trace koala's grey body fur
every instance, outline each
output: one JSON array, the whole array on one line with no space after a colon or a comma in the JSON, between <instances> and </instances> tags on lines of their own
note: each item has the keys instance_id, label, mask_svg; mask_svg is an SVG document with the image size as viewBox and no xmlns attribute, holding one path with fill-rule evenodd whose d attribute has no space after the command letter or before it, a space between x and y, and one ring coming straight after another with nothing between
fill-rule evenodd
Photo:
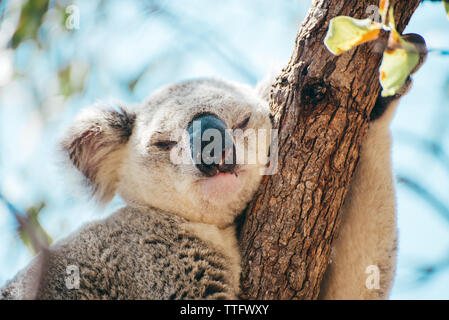
<instances>
[{"instance_id":1,"label":"koala's grey body fur","mask_svg":"<svg viewBox=\"0 0 449 320\"><path fill-rule=\"evenodd\" d=\"M95 196L105 203L117 193L127 202L127 206L114 213L107 219L91 223L37 256L33 262L0 290L0 299L234 299L239 296L240 258L234 221L251 199L261 180L260 169L266 167L266 162L237 165L231 172L219 171L218 175L206 176L192 163L174 164L169 157L168 149L181 152L190 149L187 141L180 139L173 141L170 134L177 130L185 130L194 118L203 114L213 114L228 128L271 129L267 98L272 78L255 89L246 86L213 79L201 79L168 86L158 91L136 110L87 109L76 121L62 144L64 151L76 169L84 175ZM397 240L394 189L391 166L391 143L389 125L400 97L410 87L410 79L397 96L386 99L379 98L372 116L369 131L361 149L360 160L343 207L340 231L333 248L332 259L321 286L320 299L376 299L388 297L395 270ZM372 265L379 270L379 287L366 286L367 270ZM71 265L79 268L79 288L72 288L65 282L72 277L66 272ZM257 146L257 154L267 158L269 153Z\"/></svg>"},{"instance_id":2,"label":"koala's grey body fur","mask_svg":"<svg viewBox=\"0 0 449 320\"><path fill-rule=\"evenodd\" d=\"M183 218L160 211L148 209L143 211L129 207L124 207L105 220L86 225L81 232L76 233L60 242L49 250L47 259L49 263L41 274L42 254L35 259L32 266L2 290L3 298L16 298L14 294L21 293L25 299L196 299L236 299L232 270L229 263L229 257L215 250L183 226L188 222ZM80 276L79 290L75 288L68 290L65 280L71 277L66 271L67 266L79 266ZM36 288L35 281L41 276L40 288Z\"/></svg>"}]
</instances>

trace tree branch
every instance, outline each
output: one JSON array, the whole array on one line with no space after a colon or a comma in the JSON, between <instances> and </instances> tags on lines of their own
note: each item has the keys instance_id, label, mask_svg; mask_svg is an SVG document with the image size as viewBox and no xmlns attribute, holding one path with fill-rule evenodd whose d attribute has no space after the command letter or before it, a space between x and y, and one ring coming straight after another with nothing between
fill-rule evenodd
<instances>
[{"instance_id":1,"label":"tree branch","mask_svg":"<svg viewBox=\"0 0 449 320\"><path fill-rule=\"evenodd\" d=\"M253 299L316 299L319 294L321 280L328 265L331 246L336 236L340 220L339 213L358 159L360 146L368 125L368 117L379 93L378 69L381 61L381 53L373 49L373 44L366 44L337 57L329 53L323 43L330 19L341 14L358 18L366 18L368 5L377 5L378 1L358 0L337 1L315 0L297 36L294 52L288 64L277 79L272 91L270 105L275 115L275 126L279 131L279 150L278 173L265 178L254 199L248 208L240 239L242 255L242 287L245 297ZM394 4L398 31L402 32L420 1L416 0L397 0Z\"/></svg>"}]
</instances>

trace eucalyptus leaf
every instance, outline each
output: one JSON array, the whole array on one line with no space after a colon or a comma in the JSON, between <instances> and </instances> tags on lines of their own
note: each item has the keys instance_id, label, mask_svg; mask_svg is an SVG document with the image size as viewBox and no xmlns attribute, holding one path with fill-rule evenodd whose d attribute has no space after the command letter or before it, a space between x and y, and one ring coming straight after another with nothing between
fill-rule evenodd
<instances>
[{"instance_id":1,"label":"eucalyptus leaf","mask_svg":"<svg viewBox=\"0 0 449 320\"><path fill-rule=\"evenodd\" d=\"M26 0L28 1L23 1L20 18L17 29L15 31L11 40L11 44L12 48L17 48L20 44L26 40L31 39L37 42L39 29L43 22L44 16L48 9L49 0Z\"/></svg>"},{"instance_id":2,"label":"eucalyptus leaf","mask_svg":"<svg viewBox=\"0 0 449 320\"><path fill-rule=\"evenodd\" d=\"M394 31L396 31L396 24L394 18L394 14L393 7L391 7L388 11L389 17L389 19L388 23L390 28Z\"/></svg>"},{"instance_id":3,"label":"eucalyptus leaf","mask_svg":"<svg viewBox=\"0 0 449 320\"><path fill-rule=\"evenodd\" d=\"M397 32L393 30L390 35L390 40L393 39L398 42L394 48L388 48L384 51L381 65L379 71L380 75L379 76L382 87L382 91L381 95L384 97L394 95L403 85L412 71L418 63L420 58L417 48L413 44L403 40Z\"/></svg>"},{"instance_id":4,"label":"eucalyptus leaf","mask_svg":"<svg viewBox=\"0 0 449 320\"><path fill-rule=\"evenodd\" d=\"M389 0L380 0L379 3L379 14L380 14L382 19L382 23L386 23L386 19L388 11L389 5Z\"/></svg>"},{"instance_id":5,"label":"eucalyptus leaf","mask_svg":"<svg viewBox=\"0 0 449 320\"><path fill-rule=\"evenodd\" d=\"M374 22L370 19L365 19L361 20L346 16L338 16L330 20L329 27L324 43L329 51L336 55L340 55L342 53L355 47L356 46L369 41L377 39L382 28L382 24Z\"/></svg>"},{"instance_id":6,"label":"eucalyptus leaf","mask_svg":"<svg viewBox=\"0 0 449 320\"><path fill-rule=\"evenodd\" d=\"M44 208L45 204L42 202L35 206L28 208L25 215L15 213L15 217L18 223L18 232L20 237L22 241L25 245L34 255L38 253L43 249L48 247L53 241L51 237L45 230L38 220L39 212Z\"/></svg>"}]
</instances>

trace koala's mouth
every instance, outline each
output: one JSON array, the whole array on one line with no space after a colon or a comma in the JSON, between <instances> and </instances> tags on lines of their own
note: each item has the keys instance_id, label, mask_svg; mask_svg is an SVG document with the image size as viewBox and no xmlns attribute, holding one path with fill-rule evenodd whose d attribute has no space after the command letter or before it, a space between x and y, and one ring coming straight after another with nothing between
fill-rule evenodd
<instances>
[{"instance_id":1,"label":"koala's mouth","mask_svg":"<svg viewBox=\"0 0 449 320\"><path fill-rule=\"evenodd\" d=\"M239 193L242 188L244 184L244 179L242 178L246 173L245 169L233 172L219 172L215 175L210 177L206 177L202 178L198 181L200 185L202 196L209 201L223 201L228 200L232 198Z\"/></svg>"},{"instance_id":2,"label":"koala's mouth","mask_svg":"<svg viewBox=\"0 0 449 320\"><path fill-rule=\"evenodd\" d=\"M207 165L203 163L200 163L196 165L197 168L201 173L207 177L223 176L231 174L236 176L237 177L240 171L237 165L224 163L228 156L224 154L221 160L218 164ZM232 159L233 162L236 159Z\"/></svg>"},{"instance_id":3,"label":"koala's mouth","mask_svg":"<svg viewBox=\"0 0 449 320\"><path fill-rule=\"evenodd\" d=\"M218 178L223 178L233 176L236 178L238 178L246 173L246 170L236 169L237 170L228 171L224 171L216 170L214 174L208 175L203 175L203 177L199 178L198 181L211 180L209 179Z\"/></svg>"}]
</instances>

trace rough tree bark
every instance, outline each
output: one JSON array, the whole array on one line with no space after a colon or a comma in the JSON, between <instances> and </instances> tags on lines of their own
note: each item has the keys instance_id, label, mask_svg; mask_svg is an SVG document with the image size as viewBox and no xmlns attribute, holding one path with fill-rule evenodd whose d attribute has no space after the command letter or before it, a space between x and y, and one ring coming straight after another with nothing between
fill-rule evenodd
<instances>
[{"instance_id":1,"label":"rough tree bark","mask_svg":"<svg viewBox=\"0 0 449 320\"><path fill-rule=\"evenodd\" d=\"M378 69L381 61L381 52L374 49L373 44L366 44L336 57L327 51L323 43L330 19L341 14L358 18L367 18L371 12L366 12L369 5L378 5L378 0L315 0L297 36L295 48L289 63L273 85L270 104L275 116L275 126L279 131L279 153L278 172L271 176L266 176L254 199L248 207L240 238L241 249L243 257L242 280L243 297L254 299L315 299L319 296L320 284L328 264L331 246L337 234L340 218L339 213L358 159L360 145L368 125L367 119L379 93ZM402 32L421 0L398 0L392 1L398 31Z\"/></svg>"}]
</instances>

